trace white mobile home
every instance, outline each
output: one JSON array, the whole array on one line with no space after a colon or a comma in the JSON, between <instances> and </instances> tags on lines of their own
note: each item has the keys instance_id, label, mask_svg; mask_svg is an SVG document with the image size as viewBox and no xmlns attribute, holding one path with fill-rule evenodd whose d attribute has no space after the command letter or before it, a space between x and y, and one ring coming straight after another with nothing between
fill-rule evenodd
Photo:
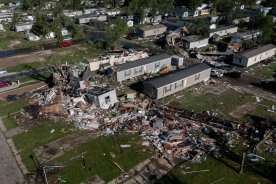
<instances>
[{"instance_id":1,"label":"white mobile home","mask_svg":"<svg viewBox=\"0 0 276 184\"><path fill-rule=\"evenodd\" d=\"M87 15L83 15L79 17L78 18L78 23L81 24L86 24L91 22L89 21L107 21L107 15L101 14L103 15L89 14L85 14Z\"/></svg>"},{"instance_id":2,"label":"white mobile home","mask_svg":"<svg viewBox=\"0 0 276 184\"><path fill-rule=\"evenodd\" d=\"M238 27L236 26L227 26L225 27L221 27L210 31L209 36L209 38L213 37L215 35L222 37L231 34L238 32Z\"/></svg>"},{"instance_id":3,"label":"white mobile home","mask_svg":"<svg viewBox=\"0 0 276 184\"><path fill-rule=\"evenodd\" d=\"M167 31L167 27L161 24L156 24L158 25L148 25L140 28L139 27L137 31L139 35L140 36L144 38L149 37L151 37L158 36L163 34Z\"/></svg>"},{"instance_id":4,"label":"white mobile home","mask_svg":"<svg viewBox=\"0 0 276 184\"><path fill-rule=\"evenodd\" d=\"M129 79L143 75L147 73L156 73L166 66L171 65L172 59L172 58L170 55L166 54L159 54L161 55L157 55L143 59L137 60L138 61L128 62L117 66L117 81L121 82Z\"/></svg>"},{"instance_id":5,"label":"white mobile home","mask_svg":"<svg viewBox=\"0 0 276 184\"><path fill-rule=\"evenodd\" d=\"M201 63L199 64L193 65L184 69L179 70L172 73L143 82L143 92L148 96L153 99L160 99L167 96L171 95L184 89L204 81L208 81L210 77L211 69L208 65Z\"/></svg>"},{"instance_id":6,"label":"white mobile home","mask_svg":"<svg viewBox=\"0 0 276 184\"><path fill-rule=\"evenodd\" d=\"M234 55L233 62L234 64L245 67L248 67L274 56L276 51L276 47L272 44L270 44L254 49L240 53Z\"/></svg>"},{"instance_id":7,"label":"white mobile home","mask_svg":"<svg viewBox=\"0 0 276 184\"><path fill-rule=\"evenodd\" d=\"M33 25L33 22L27 22L25 23L19 23L15 25L15 31L18 32L27 32L31 30Z\"/></svg>"},{"instance_id":8,"label":"white mobile home","mask_svg":"<svg viewBox=\"0 0 276 184\"><path fill-rule=\"evenodd\" d=\"M0 23L8 23L12 22L13 14L14 13L8 12L0 12Z\"/></svg>"}]
</instances>

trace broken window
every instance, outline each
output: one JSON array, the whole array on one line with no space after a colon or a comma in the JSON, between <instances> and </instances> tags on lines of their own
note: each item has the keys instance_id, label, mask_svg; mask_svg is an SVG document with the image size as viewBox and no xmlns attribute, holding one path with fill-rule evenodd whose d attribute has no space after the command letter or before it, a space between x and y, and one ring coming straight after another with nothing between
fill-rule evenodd
<instances>
[{"instance_id":1,"label":"broken window","mask_svg":"<svg viewBox=\"0 0 276 184\"><path fill-rule=\"evenodd\" d=\"M165 94L171 91L172 89L172 85L166 85L168 86L164 87L164 94Z\"/></svg>"},{"instance_id":2,"label":"broken window","mask_svg":"<svg viewBox=\"0 0 276 184\"><path fill-rule=\"evenodd\" d=\"M108 97L105 97L105 103L108 104L112 101L111 100L110 96L106 96Z\"/></svg>"},{"instance_id":3,"label":"broken window","mask_svg":"<svg viewBox=\"0 0 276 184\"><path fill-rule=\"evenodd\" d=\"M182 88L184 83L184 81L182 80L175 83L175 89L180 88Z\"/></svg>"},{"instance_id":4,"label":"broken window","mask_svg":"<svg viewBox=\"0 0 276 184\"><path fill-rule=\"evenodd\" d=\"M160 62L156 63L155 64L155 69L159 68L160 66Z\"/></svg>"},{"instance_id":5,"label":"broken window","mask_svg":"<svg viewBox=\"0 0 276 184\"><path fill-rule=\"evenodd\" d=\"M131 74L131 70L126 70L125 72L125 76L130 76Z\"/></svg>"},{"instance_id":6,"label":"broken window","mask_svg":"<svg viewBox=\"0 0 276 184\"><path fill-rule=\"evenodd\" d=\"M143 67L138 67L140 68L135 68L134 71L135 74L142 73L143 69Z\"/></svg>"},{"instance_id":7,"label":"broken window","mask_svg":"<svg viewBox=\"0 0 276 184\"><path fill-rule=\"evenodd\" d=\"M200 78L200 74L196 74L195 76L195 80L199 80Z\"/></svg>"}]
</instances>

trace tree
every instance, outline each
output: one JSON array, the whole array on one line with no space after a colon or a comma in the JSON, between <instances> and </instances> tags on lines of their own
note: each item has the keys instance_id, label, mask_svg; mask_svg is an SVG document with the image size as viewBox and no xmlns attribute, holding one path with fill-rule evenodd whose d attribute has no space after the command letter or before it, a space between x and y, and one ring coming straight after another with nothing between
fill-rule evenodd
<instances>
[{"instance_id":1,"label":"tree","mask_svg":"<svg viewBox=\"0 0 276 184\"><path fill-rule=\"evenodd\" d=\"M27 10L31 8L32 8L32 0L23 0L22 5L23 10Z\"/></svg>"},{"instance_id":2,"label":"tree","mask_svg":"<svg viewBox=\"0 0 276 184\"><path fill-rule=\"evenodd\" d=\"M232 23L234 7L235 7L235 2L232 0L213 0L214 5L215 9L218 12L222 12L225 16L226 14L226 20L228 23Z\"/></svg>"},{"instance_id":3,"label":"tree","mask_svg":"<svg viewBox=\"0 0 276 184\"><path fill-rule=\"evenodd\" d=\"M108 40L110 41L110 45L113 46L118 40L120 38L127 33L128 29L127 24L122 20L118 18L119 19L115 19L107 29L106 32L107 32Z\"/></svg>"},{"instance_id":4,"label":"tree","mask_svg":"<svg viewBox=\"0 0 276 184\"><path fill-rule=\"evenodd\" d=\"M262 32L262 41L265 43L271 42L272 38L273 30L273 17L271 16L258 15L256 18L255 25L258 29L262 30L263 34Z\"/></svg>"},{"instance_id":5,"label":"tree","mask_svg":"<svg viewBox=\"0 0 276 184\"><path fill-rule=\"evenodd\" d=\"M73 10L77 10L81 8L81 0L72 0L72 8Z\"/></svg>"},{"instance_id":6,"label":"tree","mask_svg":"<svg viewBox=\"0 0 276 184\"><path fill-rule=\"evenodd\" d=\"M51 30L55 33L57 41L58 44L62 43L63 39L62 32L61 34L62 29L63 25L62 27L62 21L61 23L60 17L56 17L56 19L55 17L52 23Z\"/></svg>"},{"instance_id":7,"label":"tree","mask_svg":"<svg viewBox=\"0 0 276 184\"><path fill-rule=\"evenodd\" d=\"M133 0L129 3L128 10L129 8L129 13L137 15L140 19L143 19L146 14L147 13L151 13L149 14L155 15L158 13L165 13L170 11L174 6L174 0Z\"/></svg>"},{"instance_id":8,"label":"tree","mask_svg":"<svg viewBox=\"0 0 276 184\"><path fill-rule=\"evenodd\" d=\"M12 20L11 26L10 29L15 29L15 25L19 22L19 17L18 13L15 12L13 17Z\"/></svg>"},{"instance_id":9,"label":"tree","mask_svg":"<svg viewBox=\"0 0 276 184\"><path fill-rule=\"evenodd\" d=\"M203 3L203 0L187 0L186 2L186 6L190 8L191 9L195 9Z\"/></svg>"},{"instance_id":10,"label":"tree","mask_svg":"<svg viewBox=\"0 0 276 184\"><path fill-rule=\"evenodd\" d=\"M44 36L48 33L50 32L50 23L48 21L47 15L43 13L39 12L36 12L36 21L33 26L32 28L32 32L33 32L38 35L42 35Z\"/></svg>"}]
</instances>

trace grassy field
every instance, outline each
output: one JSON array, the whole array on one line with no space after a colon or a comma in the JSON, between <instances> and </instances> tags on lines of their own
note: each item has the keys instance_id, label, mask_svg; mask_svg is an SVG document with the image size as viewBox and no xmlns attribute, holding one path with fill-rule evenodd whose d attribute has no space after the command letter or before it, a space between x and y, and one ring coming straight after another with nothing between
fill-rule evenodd
<instances>
[{"instance_id":1,"label":"grassy field","mask_svg":"<svg viewBox=\"0 0 276 184\"><path fill-rule=\"evenodd\" d=\"M180 166L171 171L168 175L164 177L159 181L155 184L208 184L212 183L229 184L272 184L272 182L258 175L247 170L245 170L244 174L239 174L234 170L232 168L228 167L221 162L212 158L207 158L207 160L199 164L193 163L195 164L188 163ZM183 173L185 172L194 171L198 171L201 170L209 170L209 172L203 172L188 174ZM188 167L189 169L184 169Z\"/></svg>"},{"instance_id":2,"label":"grassy field","mask_svg":"<svg viewBox=\"0 0 276 184\"><path fill-rule=\"evenodd\" d=\"M11 31L7 31L5 32L0 32L0 41L1 39L0 45L0 49L8 49L11 44L15 41L19 41L21 45L22 39L23 41L24 35L22 33L18 33Z\"/></svg>"},{"instance_id":3,"label":"grassy field","mask_svg":"<svg viewBox=\"0 0 276 184\"><path fill-rule=\"evenodd\" d=\"M15 136L13 139L18 150L20 154L24 164L25 164L29 171L34 169L34 166L32 161L29 157L32 153L33 155L33 150L38 147L46 144L57 139L66 135L72 131L73 131L72 126L64 122L43 121L38 123L40 124L35 126L35 127L28 131L21 134ZM50 133L54 128L55 132L54 133Z\"/></svg>"},{"instance_id":4,"label":"grassy field","mask_svg":"<svg viewBox=\"0 0 276 184\"><path fill-rule=\"evenodd\" d=\"M116 136L100 137L85 144L79 146L72 151L68 152L60 158L55 161L58 163L65 163L66 167L57 175L64 180L71 184L78 184L87 181L91 176L98 175L102 180L109 181L121 174L120 169L114 165L113 161L119 164L123 169L127 171L140 162L150 157L152 153L143 149L140 143L140 137L137 135L127 134ZM81 158L75 159L71 159L78 157L83 153L85 153L85 162L86 167L83 167L83 162ZM132 147L123 149L118 146L122 144L128 144Z\"/></svg>"},{"instance_id":5,"label":"grassy field","mask_svg":"<svg viewBox=\"0 0 276 184\"><path fill-rule=\"evenodd\" d=\"M64 48L61 50L57 49L56 51L57 52L52 55L46 58L46 61L44 62L39 61L26 64L20 64L14 67L7 68L8 73L9 72L17 72L35 69L41 68L47 66L45 65L62 64L66 64L64 63L72 64L76 64L78 63L97 56L98 55L100 51L93 46L92 46L88 44L83 44L80 46L84 48L85 49L71 48Z\"/></svg>"},{"instance_id":6,"label":"grassy field","mask_svg":"<svg viewBox=\"0 0 276 184\"><path fill-rule=\"evenodd\" d=\"M276 113L267 111L272 108L272 104L276 105L276 103L268 100L262 99L260 103L256 103L256 97L249 94L242 94L232 89L228 89L224 92L219 95L208 93L203 92L201 93L195 93L192 88L181 92L176 95L181 97L172 96L168 97L163 100L163 103L167 103L174 107L188 109L192 111L197 112L210 111L218 113L219 116L230 120L247 121L249 120L251 116L255 116L263 118L267 118L276 121ZM238 111L239 114L239 107L247 104L250 106L254 106L251 111L242 113L241 112L242 116L238 118L233 116L231 113ZM244 109L240 109L240 111L247 110L249 109L246 106Z\"/></svg>"},{"instance_id":7,"label":"grassy field","mask_svg":"<svg viewBox=\"0 0 276 184\"><path fill-rule=\"evenodd\" d=\"M4 117L9 115L10 114L20 111L23 107L27 105L26 102L27 102L26 99L18 99L20 100L10 102L6 101L0 101L0 116Z\"/></svg>"},{"instance_id":8,"label":"grassy field","mask_svg":"<svg viewBox=\"0 0 276 184\"><path fill-rule=\"evenodd\" d=\"M273 62L267 65L264 65L260 64L253 67L249 69L249 74L262 79L272 79L272 77L274 73L275 71L276 73L276 61Z\"/></svg>"},{"instance_id":9,"label":"grassy field","mask_svg":"<svg viewBox=\"0 0 276 184\"><path fill-rule=\"evenodd\" d=\"M221 116L226 118L230 118L229 113L231 112L239 106L246 103L253 101L254 99L252 96L248 95L241 94L235 91L230 89L224 92L220 95L208 94L210 93L202 94L195 94L191 88L187 90L180 93L181 97L179 98L172 97L168 97L165 101L169 101L171 106L188 109L192 111L197 112L209 111L216 112Z\"/></svg>"},{"instance_id":10,"label":"grassy field","mask_svg":"<svg viewBox=\"0 0 276 184\"><path fill-rule=\"evenodd\" d=\"M0 50L3 50L17 48L37 47L43 42L44 43L52 42L52 40L48 40L32 41L28 41L25 37L24 33L21 33L7 30L4 32L0 32L0 41L1 39L0 46Z\"/></svg>"},{"instance_id":11,"label":"grassy field","mask_svg":"<svg viewBox=\"0 0 276 184\"><path fill-rule=\"evenodd\" d=\"M255 111L250 113L251 116L254 116L263 118L268 119L272 121L276 122L276 112L269 111L272 110L272 106L274 105L276 109L276 102L274 102L264 99L262 99L262 101L260 103L256 104L256 108ZM243 117L246 119L248 119L248 116Z\"/></svg>"},{"instance_id":12,"label":"grassy field","mask_svg":"<svg viewBox=\"0 0 276 184\"><path fill-rule=\"evenodd\" d=\"M13 114L14 113L21 111L23 107L27 105L25 99L21 99L13 102L1 101L0 102L0 115L2 118L4 124L7 129L9 129L17 127L16 121L15 120Z\"/></svg>"}]
</instances>

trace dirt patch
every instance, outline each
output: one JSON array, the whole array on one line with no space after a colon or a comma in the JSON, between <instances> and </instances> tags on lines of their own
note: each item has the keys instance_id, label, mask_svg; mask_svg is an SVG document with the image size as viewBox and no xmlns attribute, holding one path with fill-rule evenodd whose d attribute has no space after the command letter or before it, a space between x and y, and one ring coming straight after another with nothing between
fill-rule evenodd
<instances>
[{"instance_id":1,"label":"dirt patch","mask_svg":"<svg viewBox=\"0 0 276 184\"><path fill-rule=\"evenodd\" d=\"M12 90L5 92L0 94L0 100L5 100L7 96L12 95L21 95L27 92L33 92L41 88L47 87L45 83L44 82L41 82L37 83L30 85L25 86Z\"/></svg>"},{"instance_id":2,"label":"dirt patch","mask_svg":"<svg viewBox=\"0 0 276 184\"><path fill-rule=\"evenodd\" d=\"M255 111L256 109L256 105L253 103L248 103L244 104L240 106L236 109L230 113L231 116L237 119L239 119L243 117L249 113Z\"/></svg>"},{"instance_id":3,"label":"dirt patch","mask_svg":"<svg viewBox=\"0 0 276 184\"><path fill-rule=\"evenodd\" d=\"M21 41L19 40L11 40L9 46L7 47L11 48L15 48L14 47L21 44Z\"/></svg>"},{"instance_id":4,"label":"dirt patch","mask_svg":"<svg viewBox=\"0 0 276 184\"><path fill-rule=\"evenodd\" d=\"M93 138L96 138L97 136L96 134L86 133L81 133L83 134L78 133L74 133L66 136L48 144L40 147L35 150L36 155L41 159L44 160L52 160L63 155L64 153L73 149L78 146L87 142Z\"/></svg>"},{"instance_id":5,"label":"dirt patch","mask_svg":"<svg viewBox=\"0 0 276 184\"><path fill-rule=\"evenodd\" d=\"M14 56L13 57L1 58L0 67L1 68L11 67L15 67L16 65L23 64L27 64L35 62L41 62L46 61L46 57L53 54L53 51L49 50L44 51L38 52L37 52L30 54Z\"/></svg>"}]
</instances>

